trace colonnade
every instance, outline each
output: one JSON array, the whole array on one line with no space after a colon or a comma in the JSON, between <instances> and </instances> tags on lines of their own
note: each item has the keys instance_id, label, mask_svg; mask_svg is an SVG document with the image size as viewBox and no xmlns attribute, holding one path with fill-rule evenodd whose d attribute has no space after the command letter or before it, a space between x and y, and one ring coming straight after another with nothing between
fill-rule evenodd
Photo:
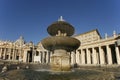
<instances>
[{"instance_id":1,"label":"colonnade","mask_svg":"<svg viewBox=\"0 0 120 80\"><path fill-rule=\"evenodd\" d=\"M120 64L120 47L119 46L115 46L114 44L110 45L107 45L89 48L89 47L84 48L80 48L80 49L74 52L71 52L71 65L75 64L76 63L79 65L107 65L105 64L109 65L116 64Z\"/></svg>"},{"instance_id":2,"label":"colonnade","mask_svg":"<svg viewBox=\"0 0 120 80\"><path fill-rule=\"evenodd\" d=\"M87 66L91 65L89 66L94 65L94 66L99 65L109 65L116 64L120 64L120 46L116 46L115 44L111 44L107 45L97 46L92 47L94 46L90 47L89 46L82 48L82 47L75 51L68 53L69 55L70 53L70 61L71 65L73 65L77 63L79 65L89 65ZM49 64L51 61L50 57L51 57L53 53L48 51L43 51L45 50L41 51L37 50L33 53L32 54L33 58L32 62L36 62L35 63L37 62L45 64ZM29 56L29 55L24 56L26 57L24 58L29 58L25 56ZM28 53L28 51L25 52Z\"/></svg>"},{"instance_id":3,"label":"colonnade","mask_svg":"<svg viewBox=\"0 0 120 80\"><path fill-rule=\"evenodd\" d=\"M10 60L19 60L19 59L21 56L22 51L21 53L20 50L20 49L11 48L7 48L3 47L5 48L0 48L0 59L7 60L7 59Z\"/></svg>"},{"instance_id":4,"label":"colonnade","mask_svg":"<svg viewBox=\"0 0 120 80\"><path fill-rule=\"evenodd\" d=\"M39 57L40 55L40 63L48 63L46 64L50 63L50 52L48 51L39 51L38 54Z\"/></svg>"},{"instance_id":5,"label":"colonnade","mask_svg":"<svg viewBox=\"0 0 120 80\"><path fill-rule=\"evenodd\" d=\"M52 53L48 51L44 51L34 50L36 51L32 51L31 55L32 53L32 61L31 62L37 63L41 63L46 64L50 63L50 57ZM23 56L26 56L23 58L26 58L22 61L26 62L29 62L30 54L29 55L28 51L24 51L26 52L23 54L27 54Z\"/></svg>"}]
</instances>

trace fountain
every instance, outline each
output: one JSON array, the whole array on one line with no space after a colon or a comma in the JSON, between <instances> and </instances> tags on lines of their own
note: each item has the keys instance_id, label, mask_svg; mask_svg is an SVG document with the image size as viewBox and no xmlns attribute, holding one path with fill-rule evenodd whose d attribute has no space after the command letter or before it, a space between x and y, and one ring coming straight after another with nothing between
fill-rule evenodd
<instances>
[{"instance_id":1,"label":"fountain","mask_svg":"<svg viewBox=\"0 0 120 80\"><path fill-rule=\"evenodd\" d=\"M41 42L44 48L52 52L53 53L51 57L51 60L50 65L52 70L55 71L69 71L71 70L70 59L70 54L67 53L71 53L70 52L77 49L80 45L80 41L72 37L69 36L72 36L74 33L74 27L70 24L63 20L62 16L61 15L60 19L49 26L48 26L47 30L48 32L51 36L52 37L48 37L42 40Z\"/></svg>"}]
</instances>

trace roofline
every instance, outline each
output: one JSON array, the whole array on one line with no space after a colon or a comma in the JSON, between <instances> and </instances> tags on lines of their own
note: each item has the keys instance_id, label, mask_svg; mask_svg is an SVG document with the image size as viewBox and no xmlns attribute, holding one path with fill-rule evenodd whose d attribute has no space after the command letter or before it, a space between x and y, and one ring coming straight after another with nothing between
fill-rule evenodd
<instances>
[{"instance_id":1,"label":"roofline","mask_svg":"<svg viewBox=\"0 0 120 80\"><path fill-rule=\"evenodd\" d=\"M98 30L99 29L94 29L80 34L74 35L74 37L77 36L83 35L91 32L96 31L97 33L100 37L101 38L102 38Z\"/></svg>"}]
</instances>

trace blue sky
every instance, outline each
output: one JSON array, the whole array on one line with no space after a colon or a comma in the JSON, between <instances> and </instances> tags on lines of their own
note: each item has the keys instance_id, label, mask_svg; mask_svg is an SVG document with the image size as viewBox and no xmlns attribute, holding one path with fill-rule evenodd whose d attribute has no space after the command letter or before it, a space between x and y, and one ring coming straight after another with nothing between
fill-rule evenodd
<instances>
[{"instance_id":1,"label":"blue sky","mask_svg":"<svg viewBox=\"0 0 120 80\"><path fill-rule=\"evenodd\" d=\"M47 27L54 22L57 21L60 16L63 16L64 19L75 27L75 34L80 34L97 28L102 36L103 37L105 33L108 33L108 35L112 35L114 29L118 33L120 33L120 0L0 0L0 39L5 40L11 40L13 41L19 38L20 35L22 35L27 42L34 41L32 42L37 43L49 35L47 32Z\"/></svg>"}]
</instances>

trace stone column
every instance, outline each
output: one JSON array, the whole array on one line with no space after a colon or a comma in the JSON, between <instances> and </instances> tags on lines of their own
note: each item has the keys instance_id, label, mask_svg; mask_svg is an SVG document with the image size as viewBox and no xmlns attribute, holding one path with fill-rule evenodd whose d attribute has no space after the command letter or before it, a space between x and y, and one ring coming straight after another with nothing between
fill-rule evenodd
<instances>
[{"instance_id":1,"label":"stone column","mask_svg":"<svg viewBox=\"0 0 120 80\"><path fill-rule=\"evenodd\" d=\"M97 64L98 60L97 62L97 53L95 49L96 48L92 48L92 52L93 64Z\"/></svg>"},{"instance_id":2,"label":"stone column","mask_svg":"<svg viewBox=\"0 0 120 80\"><path fill-rule=\"evenodd\" d=\"M71 52L71 65L74 65L75 63L75 52Z\"/></svg>"},{"instance_id":3,"label":"stone column","mask_svg":"<svg viewBox=\"0 0 120 80\"><path fill-rule=\"evenodd\" d=\"M27 62L27 50L24 50L23 61L23 62Z\"/></svg>"},{"instance_id":4,"label":"stone column","mask_svg":"<svg viewBox=\"0 0 120 80\"><path fill-rule=\"evenodd\" d=\"M87 64L91 64L91 59L90 55L90 51L87 47L86 51L87 55Z\"/></svg>"},{"instance_id":5,"label":"stone column","mask_svg":"<svg viewBox=\"0 0 120 80\"><path fill-rule=\"evenodd\" d=\"M0 60L2 56L2 48L0 48Z\"/></svg>"},{"instance_id":6,"label":"stone column","mask_svg":"<svg viewBox=\"0 0 120 80\"><path fill-rule=\"evenodd\" d=\"M49 50L48 52L48 63L50 63L50 54L51 54Z\"/></svg>"},{"instance_id":7,"label":"stone column","mask_svg":"<svg viewBox=\"0 0 120 80\"><path fill-rule=\"evenodd\" d=\"M39 51L39 54L40 60L39 60L41 64L41 51Z\"/></svg>"},{"instance_id":8,"label":"stone column","mask_svg":"<svg viewBox=\"0 0 120 80\"><path fill-rule=\"evenodd\" d=\"M11 48L9 48L9 61L11 58Z\"/></svg>"},{"instance_id":9,"label":"stone column","mask_svg":"<svg viewBox=\"0 0 120 80\"><path fill-rule=\"evenodd\" d=\"M105 64L105 57L103 51L103 50L99 45L99 50L100 58L100 62L101 66L103 64Z\"/></svg>"},{"instance_id":10,"label":"stone column","mask_svg":"<svg viewBox=\"0 0 120 80\"><path fill-rule=\"evenodd\" d=\"M116 46L115 48L116 52L117 64L120 64L120 54L119 47Z\"/></svg>"},{"instance_id":11,"label":"stone column","mask_svg":"<svg viewBox=\"0 0 120 80\"><path fill-rule=\"evenodd\" d=\"M3 59L5 59L6 55L6 48L4 48L4 52Z\"/></svg>"},{"instance_id":12,"label":"stone column","mask_svg":"<svg viewBox=\"0 0 120 80\"><path fill-rule=\"evenodd\" d=\"M80 63L81 65L81 60L82 62L81 57L81 49L79 52L79 57Z\"/></svg>"},{"instance_id":13,"label":"stone column","mask_svg":"<svg viewBox=\"0 0 120 80\"><path fill-rule=\"evenodd\" d=\"M112 59L111 50L109 45L106 46L107 50L107 56L108 54L107 58L108 56L107 60L108 58L108 64L112 64Z\"/></svg>"},{"instance_id":14,"label":"stone column","mask_svg":"<svg viewBox=\"0 0 120 80\"><path fill-rule=\"evenodd\" d=\"M80 55L79 51L76 51L76 62L79 66L80 64Z\"/></svg>"},{"instance_id":15,"label":"stone column","mask_svg":"<svg viewBox=\"0 0 120 80\"><path fill-rule=\"evenodd\" d=\"M14 54L14 60L16 60L17 49L15 49Z\"/></svg>"},{"instance_id":16,"label":"stone column","mask_svg":"<svg viewBox=\"0 0 120 80\"><path fill-rule=\"evenodd\" d=\"M85 64L85 51L84 53L83 49L81 49L81 64Z\"/></svg>"},{"instance_id":17,"label":"stone column","mask_svg":"<svg viewBox=\"0 0 120 80\"><path fill-rule=\"evenodd\" d=\"M30 53L27 54L27 58L26 62L29 62L30 60Z\"/></svg>"},{"instance_id":18,"label":"stone column","mask_svg":"<svg viewBox=\"0 0 120 80\"><path fill-rule=\"evenodd\" d=\"M22 61L22 49L20 49L19 57L19 61Z\"/></svg>"},{"instance_id":19,"label":"stone column","mask_svg":"<svg viewBox=\"0 0 120 80\"><path fill-rule=\"evenodd\" d=\"M47 65L49 61L49 54L47 50L46 52L46 61Z\"/></svg>"},{"instance_id":20,"label":"stone column","mask_svg":"<svg viewBox=\"0 0 120 80\"><path fill-rule=\"evenodd\" d=\"M12 60L16 59L15 58L15 55L14 57L15 53L15 49L13 49Z\"/></svg>"},{"instance_id":21,"label":"stone column","mask_svg":"<svg viewBox=\"0 0 120 80\"><path fill-rule=\"evenodd\" d=\"M75 65L76 62L76 54L75 51L73 57L74 57L73 61Z\"/></svg>"}]
</instances>

